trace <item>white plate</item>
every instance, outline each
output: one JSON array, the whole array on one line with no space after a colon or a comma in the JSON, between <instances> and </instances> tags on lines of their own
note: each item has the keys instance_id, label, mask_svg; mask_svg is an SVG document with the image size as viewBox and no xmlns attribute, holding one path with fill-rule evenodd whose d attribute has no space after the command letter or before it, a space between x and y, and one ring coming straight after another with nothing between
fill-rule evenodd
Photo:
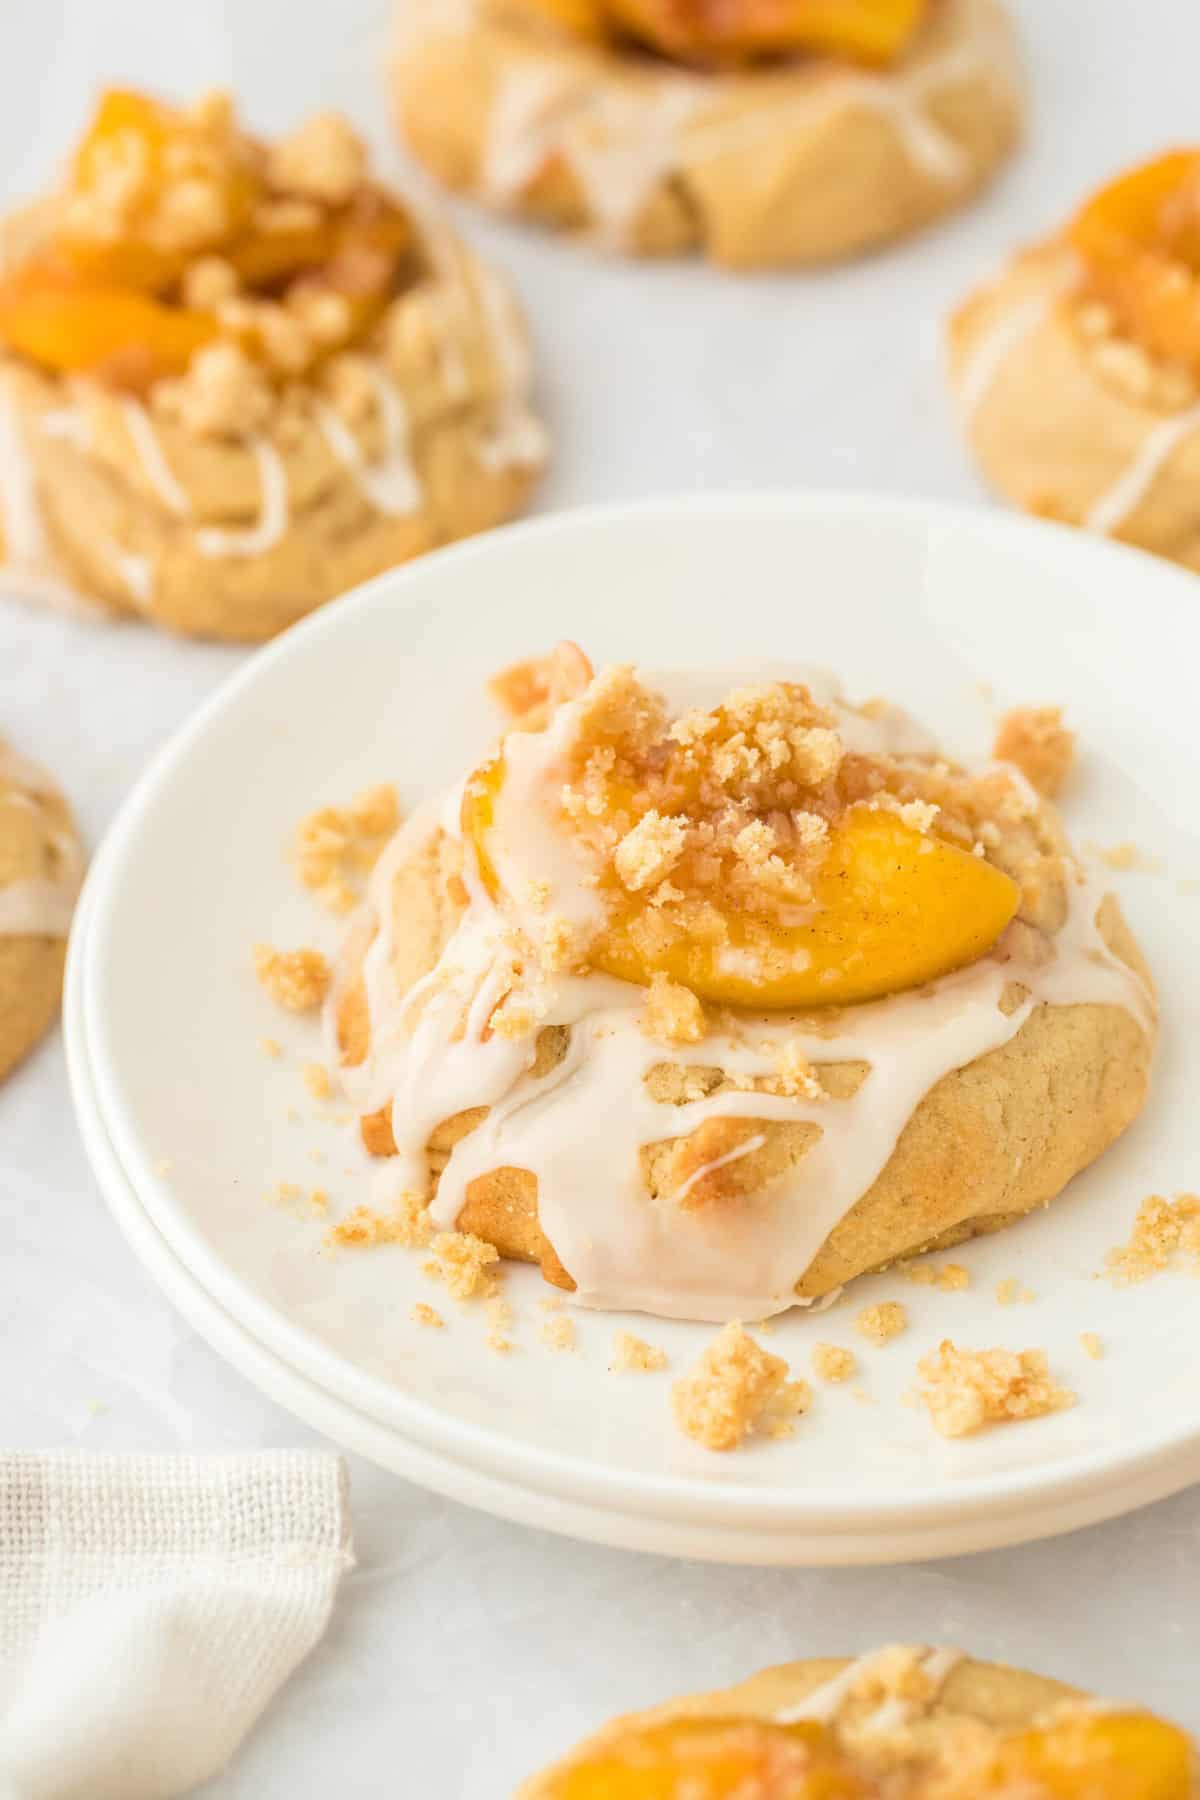
<instances>
[{"instance_id":1,"label":"white plate","mask_svg":"<svg viewBox=\"0 0 1200 1800\"><path fill-rule=\"evenodd\" d=\"M87 1069L101 1129L126 1185L191 1284L285 1370L425 1455L522 1494L545 1523L648 1547L772 1560L901 1556L1015 1540L1121 1510L1200 1476L1200 1406L1191 1390L1200 1326L1193 1282L1179 1275L1121 1293L1094 1275L1146 1192L1193 1186L1200 1153L1188 1095L1200 1073L1200 970L1178 954L1200 914L1180 882L1200 875L1200 852L1189 832L1200 754L1189 736L1191 670L1200 642L1194 581L1163 564L1047 526L918 504L821 495L709 498L611 509L539 521L426 560L327 610L256 659L181 732L131 797L90 884L85 929L73 956L73 1059ZM1133 1132L1046 1214L957 1254L975 1276L969 1292L947 1295L876 1277L823 1317L781 1320L768 1342L802 1370L816 1338L853 1344L852 1312L879 1297L904 1298L913 1329L882 1351L862 1346L862 1394L825 1387L794 1437L717 1458L680 1439L668 1422L668 1376L614 1377L606 1371L613 1330L631 1324L686 1367L710 1333L704 1326L578 1314L580 1353L554 1354L539 1343L536 1272L510 1272L520 1349L507 1359L487 1353L479 1311L455 1312L441 1334L410 1322L412 1301L438 1297L405 1251L322 1252L323 1223L274 1207L266 1197L282 1181L328 1188L339 1211L364 1198L364 1159L300 1086L299 1064L320 1053L310 1026L280 1019L249 977L252 941L332 943L336 934L292 883L283 848L300 814L389 776L411 802L456 774L495 730L480 690L488 672L565 634L579 638L597 660L710 661L755 655L828 662L858 695L885 689L930 721L955 748L983 748L991 727L977 684L992 682L1001 701L1052 699L1068 705L1087 751L1069 808L1079 838L1134 839L1164 859L1166 874L1121 877L1123 899L1167 990L1164 1046L1152 1104ZM903 1400L918 1357L945 1334L967 1344L1041 1344L1083 1401L1072 1411L949 1445ZM1035 1304L999 1309L992 1290L1009 1275L1038 1293ZM1110 1354L1091 1364L1078 1345L1081 1331L1098 1331ZM267 1062L256 1046L264 1033L284 1041L285 1058Z\"/></svg>"}]
</instances>

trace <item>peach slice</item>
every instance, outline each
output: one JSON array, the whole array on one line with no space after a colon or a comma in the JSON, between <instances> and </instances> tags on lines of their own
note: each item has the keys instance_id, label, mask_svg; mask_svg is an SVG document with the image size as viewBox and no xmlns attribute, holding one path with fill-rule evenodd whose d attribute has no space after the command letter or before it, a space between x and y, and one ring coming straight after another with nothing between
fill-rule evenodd
<instances>
[{"instance_id":1,"label":"peach slice","mask_svg":"<svg viewBox=\"0 0 1200 1800\"><path fill-rule=\"evenodd\" d=\"M1174 151L1123 175L1102 189L1083 206L1069 228L1067 236L1087 266L1090 290L1110 306L1124 328L1149 352L1183 364L1200 374L1200 151Z\"/></svg>"},{"instance_id":2,"label":"peach slice","mask_svg":"<svg viewBox=\"0 0 1200 1800\"><path fill-rule=\"evenodd\" d=\"M799 51L815 52L870 65L886 65L901 53L925 14L927 0L742 0L731 6L727 0L607 0L609 14L618 27L666 55L703 61L735 62Z\"/></svg>"},{"instance_id":3,"label":"peach slice","mask_svg":"<svg viewBox=\"0 0 1200 1800\"><path fill-rule=\"evenodd\" d=\"M1043 1728L1013 1735L1000 1746L990 1770L979 1786L980 1800L991 1796L1029 1795L1029 1800L1191 1800L1197 1792L1197 1760L1192 1742L1182 1731L1144 1712L1084 1714Z\"/></svg>"},{"instance_id":4,"label":"peach slice","mask_svg":"<svg viewBox=\"0 0 1200 1800\"><path fill-rule=\"evenodd\" d=\"M740 911L724 914L725 941L718 944L689 938L647 955L633 927L643 902L621 892L611 924L589 953L593 968L642 986L662 972L706 1001L767 1009L800 1009L863 1002L917 987L975 961L990 949L1016 913L1020 892L1010 876L947 841L917 831L891 812L858 806L832 831L827 855L816 878L811 916L793 926L772 925L764 948L762 921L751 925ZM481 881L493 898L499 898L500 882L487 845L504 776L502 756L484 765L466 786L462 818L464 832L475 849Z\"/></svg>"},{"instance_id":5,"label":"peach slice","mask_svg":"<svg viewBox=\"0 0 1200 1800\"><path fill-rule=\"evenodd\" d=\"M554 1800L721 1800L738 1800L747 1795L769 1795L778 1800L868 1800L874 1792L846 1763L826 1729L807 1721L785 1726L755 1719L724 1719L685 1719L630 1731L558 1776L547 1794Z\"/></svg>"},{"instance_id":6,"label":"peach slice","mask_svg":"<svg viewBox=\"0 0 1200 1800\"><path fill-rule=\"evenodd\" d=\"M217 323L209 315L166 306L143 293L68 279L53 270L31 265L0 281L0 344L51 370L62 373L90 371L118 386L143 391L161 376L181 373L197 350L217 336Z\"/></svg>"}]
</instances>

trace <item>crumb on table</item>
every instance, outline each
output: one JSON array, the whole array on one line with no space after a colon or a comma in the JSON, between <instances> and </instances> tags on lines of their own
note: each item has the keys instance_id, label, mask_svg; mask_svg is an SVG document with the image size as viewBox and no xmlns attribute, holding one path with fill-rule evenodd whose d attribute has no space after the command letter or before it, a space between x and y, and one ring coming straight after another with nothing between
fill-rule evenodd
<instances>
[{"instance_id":1,"label":"crumb on table","mask_svg":"<svg viewBox=\"0 0 1200 1800\"><path fill-rule=\"evenodd\" d=\"M620 1331L615 1334L613 1345L613 1358L609 1368L614 1372L656 1372L668 1367L668 1357L664 1350L626 1331Z\"/></svg>"},{"instance_id":2,"label":"crumb on table","mask_svg":"<svg viewBox=\"0 0 1200 1800\"><path fill-rule=\"evenodd\" d=\"M974 1352L945 1339L937 1350L920 1360L917 1371L924 1384L919 1396L927 1408L937 1431L947 1439L970 1435L991 1424L1034 1418L1074 1406L1077 1396L1056 1383L1050 1374L1044 1349L1013 1351L999 1347Z\"/></svg>"},{"instance_id":3,"label":"crumb on table","mask_svg":"<svg viewBox=\"0 0 1200 1800\"><path fill-rule=\"evenodd\" d=\"M258 1039L258 1046L260 1053L269 1059L276 1060L282 1056L283 1052L281 1044L274 1037L263 1036Z\"/></svg>"},{"instance_id":4,"label":"crumb on table","mask_svg":"<svg viewBox=\"0 0 1200 1800\"><path fill-rule=\"evenodd\" d=\"M319 1100L329 1099L333 1091L333 1082L328 1068L323 1064L316 1062L310 1062L303 1065L302 1078L305 1086L310 1095Z\"/></svg>"},{"instance_id":5,"label":"crumb on table","mask_svg":"<svg viewBox=\"0 0 1200 1800\"><path fill-rule=\"evenodd\" d=\"M900 1264L901 1271L914 1285L935 1287L943 1291L960 1291L969 1288L971 1281L970 1273L964 1266L952 1263L938 1266L922 1259L918 1261Z\"/></svg>"},{"instance_id":6,"label":"crumb on table","mask_svg":"<svg viewBox=\"0 0 1200 1800\"><path fill-rule=\"evenodd\" d=\"M299 880L329 910L340 915L351 910L360 897L363 881L401 820L395 788L384 782L362 791L347 807L323 806L307 816L296 830L293 852Z\"/></svg>"},{"instance_id":7,"label":"crumb on table","mask_svg":"<svg viewBox=\"0 0 1200 1800\"><path fill-rule=\"evenodd\" d=\"M569 1317L560 1313L552 1313L545 1317L540 1328L541 1341L549 1348L558 1351L568 1351L574 1349L576 1344L576 1335L574 1321Z\"/></svg>"},{"instance_id":8,"label":"crumb on table","mask_svg":"<svg viewBox=\"0 0 1200 1800\"><path fill-rule=\"evenodd\" d=\"M503 1298L493 1297L486 1301L486 1314L488 1322L486 1345L493 1353L508 1354L514 1347L508 1334L513 1322L513 1309Z\"/></svg>"},{"instance_id":9,"label":"crumb on table","mask_svg":"<svg viewBox=\"0 0 1200 1800\"><path fill-rule=\"evenodd\" d=\"M444 1328L445 1321L440 1313L436 1309L424 1302L419 1302L414 1304L411 1310L411 1317L414 1322L428 1328L437 1329Z\"/></svg>"},{"instance_id":10,"label":"crumb on table","mask_svg":"<svg viewBox=\"0 0 1200 1800\"><path fill-rule=\"evenodd\" d=\"M788 1380L789 1366L783 1359L764 1351L736 1321L727 1324L703 1352L695 1368L672 1385L672 1404L678 1427L688 1436L712 1451L732 1450L754 1431L777 1437L791 1432L793 1418L808 1409L812 1396L807 1382Z\"/></svg>"},{"instance_id":11,"label":"crumb on table","mask_svg":"<svg viewBox=\"0 0 1200 1800\"><path fill-rule=\"evenodd\" d=\"M1119 872L1138 871L1151 874L1161 872L1162 865L1159 859L1145 853L1131 840L1124 840L1110 846L1104 846L1088 840L1084 846L1085 850L1107 867Z\"/></svg>"},{"instance_id":12,"label":"crumb on table","mask_svg":"<svg viewBox=\"0 0 1200 1800\"><path fill-rule=\"evenodd\" d=\"M1087 1331L1080 1335L1080 1343L1086 1355L1092 1360L1099 1360L1103 1357L1104 1351L1103 1343L1097 1332Z\"/></svg>"},{"instance_id":13,"label":"crumb on table","mask_svg":"<svg viewBox=\"0 0 1200 1800\"><path fill-rule=\"evenodd\" d=\"M1010 1277L998 1281L995 1290L995 1301L1002 1306L1009 1306L1020 1303L1027 1304L1036 1300L1036 1295L1034 1291L1026 1287L1014 1278Z\"/></svg>"},{"instance_id":14,"label":"crumb on table","mask_svg":"<svg viewBox=\"0 0 1200 1800\"><path fill-rule=\"evenodd\" d=\"M257 979L273 1000L286 1009L295 1012L303 1012L319 1007L324 1000L331 982L331 972L324 956L318 951L307 947L292 951L280 951L264 944L254 946L254 965Z\"/></svg>"},{"instance_id":15,"label":"crumb on table","mask_svg":"<svg viewBox=\"0 0 1200 1800\"><path fill-rule=\"evenodd\" d=\"M1180 1253L1190 1256L1200 1270L1200 1196L1185 1192L1171 1201L1158 1194L1148 1196L1140 1205L1128 1243L1109 1249L1105 1259L1106 1271L1116 1285L1136 1285L1169 1268Z\"/></svg>"},{"instance_id":16,"label":"crumb on table","mask_svg":"<svg viewBox=\"0 0 1200 1800\"><path fill-rule=\"evenodd\" d=\"M906 1307L901 1302L889 1301L862 1309L858 1314L855 1321L856 1327L862 1335L880 1346L892 1340L907 1330L909 1321Z\"/></svg>"},{"instance_id":17,"label":"crumb on table","mask_svg":"<svg viewBox=\"0 0 1200 1800\"><path fill-rule=\"evenodd\" d=\"M857 1371L857 1360L853 1352L848 1349L825 1342L820 1342L813 1347L812 1362L814 1371L819 1378L830 1383L841 1383L850 1379Z\"/></svg>"},{"instance_id":18,"label":"crumb on table","mask_svg":"<svg viewBox=\"0 0 1200 1800\"><path fill-rule=\"evenodd\" d=\"M1061 707L1018 707L1003 715L998 726L993 752L996 759L1014 764L1038 792L1050 798L1056 797L1064 785L1074 760L1076 743L1075 734L1064 725Z\"/></svg>"}]
</instances>

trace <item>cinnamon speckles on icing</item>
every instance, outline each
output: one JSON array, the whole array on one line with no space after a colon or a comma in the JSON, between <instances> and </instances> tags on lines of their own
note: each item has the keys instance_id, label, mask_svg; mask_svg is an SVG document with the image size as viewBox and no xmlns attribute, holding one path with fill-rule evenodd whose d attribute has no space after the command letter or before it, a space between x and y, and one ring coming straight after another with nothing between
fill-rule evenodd
<instances>
[{"instance_id":1,"label":"cinnamon speckles on icing","mask_svg":"<svg viewBox=\"0 0 1200 1800\"><path fill-rule=\"evenodd\" d=\"M429 1208L435 1228L453 1229L474 1181L504 1167L534 1174L540 1229L574 1282L578 1304L698 1319L762 1318L796 1304L796 1285L829 1235L880 1175L923 1097L945 1076L1011 1041L1037 1006L1095 1003L1124 1009L1149 1033L1154 1009L1137 976L1108 950L1096 920L1101 897L1069 860L1062 864L1056 916L1044 931L1016 921L993 951L925 986L825 1015L707 1009L703 1043L646 1032L647 989L559 955L555 934L586 936L603 914L602 898L569 838L554 832L534 797L568 767L587 697L560 704L544 730L513 733L504 743L508 774L495 806L511 867L499 867L503 906L470 838L462 833L462 789L421 809L403 826L372 873L364 918L375 933L361 965L370 1041L362 1064L341 1069L346 1089L360 1114L387 1112L397 1153L388 1175L397 1188L428 1192L427 1144L440 1123L474 1107L488 1113L450 1149ZM412 987L397 985L393 890L396 876L442 833L461 842L463 909L435 967ZM809 689L856 755L930 761L930 740L892 707L849 708L830 679L806 670ZM705 1176L753 1152L765 1122L812 1128L803 1154L766 1185L757 1185L732 1207L705 1205ZM674 719L713 707L747 676L727 672L644 678ZM719 1119L724 1133L715 1152L658 1192L647 1185L647 1148L690 1138ZM1002 774L1000 796L1018 809L1038 804L1014 772ZM560 1059L535 1073L540 1038L550 1028L562 1038ZM861 1080L827 1090L820 1075L832 1066L862 1068ZM515 873L541 870L548 890L531 903ZM334 1030L340 995L335 987L329 1019ZM514 928L533 953L515 951ZM515 1012L511 1030L496 1021Z\"/></svg>"}]
</instances>

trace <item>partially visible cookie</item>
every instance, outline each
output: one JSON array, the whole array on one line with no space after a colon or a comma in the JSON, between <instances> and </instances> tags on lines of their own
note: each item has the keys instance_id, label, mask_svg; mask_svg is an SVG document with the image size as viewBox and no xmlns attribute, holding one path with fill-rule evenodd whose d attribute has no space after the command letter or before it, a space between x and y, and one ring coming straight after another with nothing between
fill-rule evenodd
<instances>
[{"instance_id":1,"label":"partially visible cookie","mask_svg":"<svg viewBox=\"0 0 1200 1800\"><path fill-rule=\"evenodd\" d=\"M82 873L82 854L68 805L51 778L0 741L0 1078L4 1077L35 1045L54 1020L60 1004L67 935Z\"/></svg>"}]
</instances>

